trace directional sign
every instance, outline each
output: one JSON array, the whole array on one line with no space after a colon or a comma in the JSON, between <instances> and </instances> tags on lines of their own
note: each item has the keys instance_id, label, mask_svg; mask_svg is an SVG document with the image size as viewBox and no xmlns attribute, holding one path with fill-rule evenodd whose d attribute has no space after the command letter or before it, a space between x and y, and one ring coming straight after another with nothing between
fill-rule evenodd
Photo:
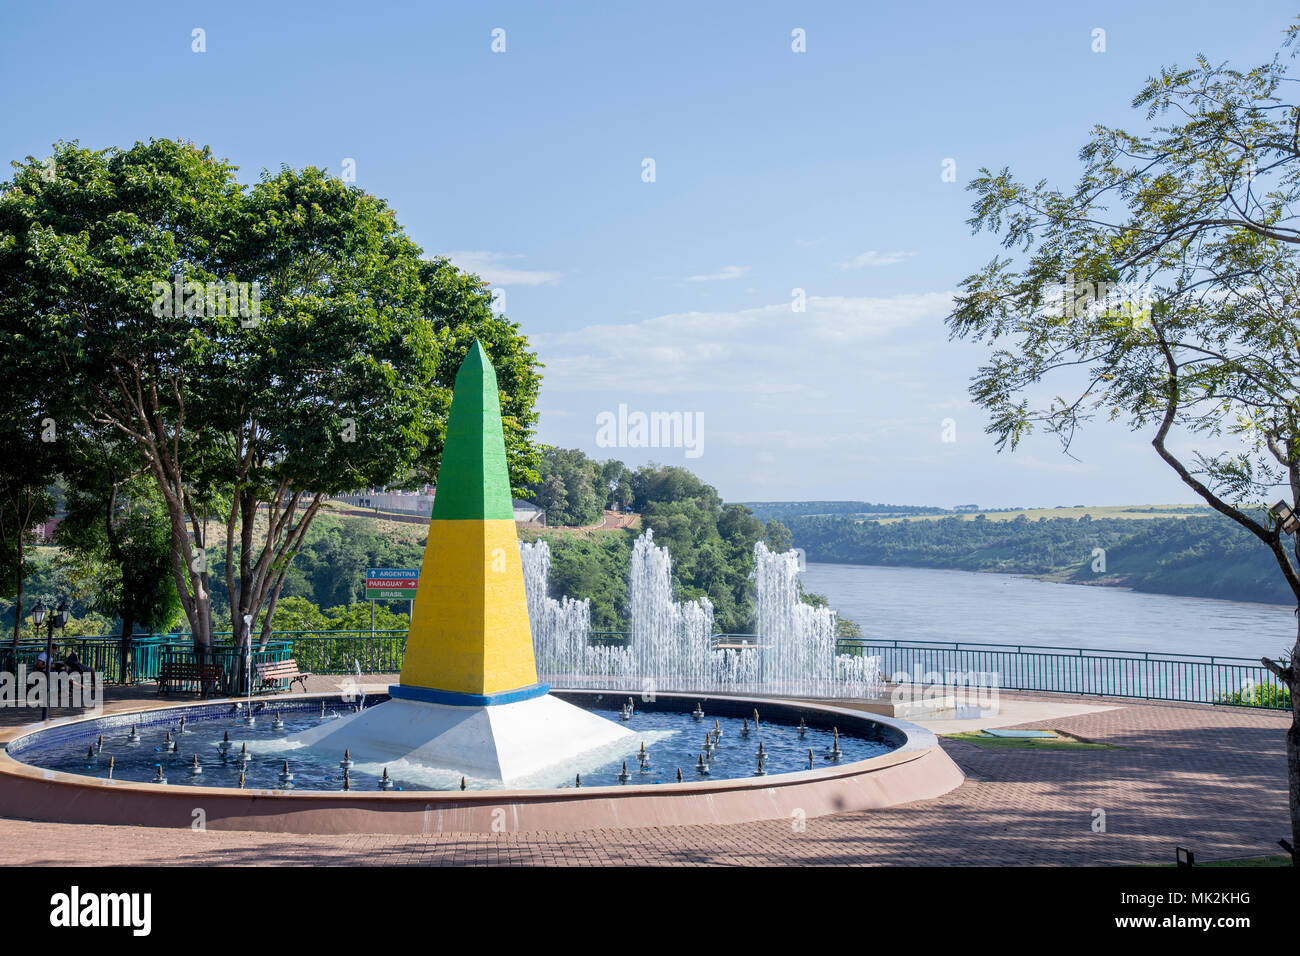
<instances>
[{"instance_id":1,"label":"directional sign","mask_svg":"<svg viewBox=\"0 0 1300 956\"><path fill-rule=\"evenodd\" d=\"M418 586L419 569L368 569L366 575L365 600L413 600Z\"/></svg>"}]
</instances>

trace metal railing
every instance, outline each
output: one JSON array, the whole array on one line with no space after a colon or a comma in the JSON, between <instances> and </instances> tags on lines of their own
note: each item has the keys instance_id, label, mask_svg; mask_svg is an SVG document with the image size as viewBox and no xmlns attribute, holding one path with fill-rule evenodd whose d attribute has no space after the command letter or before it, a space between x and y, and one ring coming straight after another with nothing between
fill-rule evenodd
<instances>
[{"instance_id":1,"label":"metal railing","mask_svg":"<svg viewBox=\"0 0 1300 956\"><path fill-rule=\"evenodd\" d=\"M1258 660L1233 657L1011 644L842 638L837 641L837 653L878 656L887 681L904 675L906 683L951 684L971 682L971 675L995 675L999 689L1209 703L1227 703L1275 709L1290 709L1290 694ZM399 673L405 653L406 629L383 631L306 630L277 632L273 643L262 650L254 644L255 663L294 658L300 670L323 675L353 674L359 666L363 674ZM114 683L118 679L121 649L119 636L57 638L60 657L74 650L83 663ZM193 648L189 633L134 638L131 681L154 681L164 655ZM236 674L243 665L230 632L214 634L213 652L223 661L223 673ZM631 637L626 631L591 631L592 644L622 645ZM32 667L45 642L20 641L17 661ZM712 645L752 642L762 652L760 638L751 634L714 634ZM15 670L11 644L0 644L0 670ZM242 686L233 676L229 686Z\"/></svg>"},{"instance_id":2,"label":"metal railing","mask_svg":"<svg viewBox=\"0 0 1300 956\"><path fill-rule=\"evenodd\" d=\"M249 652L233 644L212 644L204 654L190 642L163 644L159 650L161 664L188 662L205 663L215 666L217 678L215 691L222 695L239 695L247 693L249 676L260 665L279 662L291 658L294 645L289 641L276 640L261 647L255 647Z\"/></svg>"},{"instance_id":3,"label":"metal railing","mask_svg":"<svg viewBox=\"0 0 1300 956\"><path fill-rule=\"evenodd\" d=\"M58 636L54 639L56 660L66 660L70 653L74 653L83 665L102 675L106 682L119 683L122 672L122 644L120 636L67 637ZM127 672L127 683L149 682L157 679L162 649L177 641L173 635L136 636L132 642ZM15 672L19 663L25 665L29 672L34 670L37 657L46 651L46 641L31 639L18 642L16 658L12 642L0 643L0 670Z\"/></svg>"},{"instance_id":4,"label":"metal railing","mask_svg":"<svg viewBox=\"0 0 1300 956\"><path fill-rule=\"evenodd\" d=\"M1205 703L1227 703L1275 709L1290 709L1289 691L1257 660L1233 657L1007 644L861 639L840 639L839 646L859 648L860 652L880 657L886 681L931 685L962 685L990 679L999 689Z\"/></svg>"}]
</instances>

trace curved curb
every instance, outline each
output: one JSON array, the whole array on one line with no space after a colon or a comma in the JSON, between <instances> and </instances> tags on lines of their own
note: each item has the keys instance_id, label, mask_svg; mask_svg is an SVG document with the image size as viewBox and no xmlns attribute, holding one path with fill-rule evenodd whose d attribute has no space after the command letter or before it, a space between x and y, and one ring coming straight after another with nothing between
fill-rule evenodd
<instances>
[{"instance_id":1,"label":"curved curb","mask_svg":"<svg viewBox=\"0 0 1300 956\"><path fill-rule=\"evenodd\" d=\"M901 740L898 748L877 757L831 768L750 778L687 783L533 790L361 792L283 791L150 784L101 779L32 767L0 753L0 816L65 823L191 828L252 831L309 834L381 833L398 834L525 832L745 823L766 820L797 820L829 814L881 808L941 796L963 783L964 775L929 731L908 722L826 705L733 697L660 693L655 702L687 709L702 700L714 711L737 710L744 714L755 705L788 721L800 718ZM581 699L599 696L599 691L556 691L557 696ZM301 694L277 699L314 700L333 695ZM13 738L9 747L42 733L38 730ZM126 722L140 710L112 715ZM102 718L85 718L59 724L63 727Z\"/></svg>"}]
</instances>

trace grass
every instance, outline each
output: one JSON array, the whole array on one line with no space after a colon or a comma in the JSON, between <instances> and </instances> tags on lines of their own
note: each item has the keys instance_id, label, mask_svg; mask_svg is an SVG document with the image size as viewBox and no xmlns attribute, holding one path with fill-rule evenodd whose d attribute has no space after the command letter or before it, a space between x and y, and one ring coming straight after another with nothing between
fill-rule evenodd
<instances>
[{"instance_id":1,"label":"grass","mask_svg":"<svg viewBox=\"0 0 1300 956\"><path fill-rule=\"evenodd\" d=\"M520 540L529 543L545 538L564 536L575 538L593 538L604 535L621 533L626 530L631 530L638 533L643 529L641 515L637 515L628 529L575 528L569 527L519 528L518 535Z\"/></svg>"},{"instance_id":2,"label":"grass","mask_svg":"<svg viewBox=\"0 0 1300 956\"><path fill-rule=\"evenodd\" d=\"M1266 867L1292 867L1293 863L1289 856L1280 854L1246 858L1206 861L1202 862L1198 860L1195 864L1195 868L1243 868ZM1177 863L1161 863L1157 864L1143 864L1143 866L1165 868L1175 867Z\"/></svg>"},{"instance_id":3,"label":"grass","mask_svg":"<svg viewBox=\"0 0 1300 956\"><path fill-rule=\"evenodd\" d=\"M931 521L954 517L959 517L965 520L973 520L982 513L987 521L1011 521L1022 515L1029 521L1035 521L1039 518L1077 518L1088 515L1095 519L1114 518L1137 520L1159 518L1202 516L1208 512L1204 506L1192 505L1151 505L1081 506L1043 508L1006 511L891 517L858 520L876 520L883 524L905 520L920 521Z\"/></svg>"},{"instance_id":4,"label":"grass","mask_svg":"<svg viewBox=\"0 0 1300 956\"><path fill-rule=\"evenodd\" d=\"M1122 749L1114 745L1084 741L1063 734L1059 731L1051 731L1059 736L1055 738L1009 738L986 736L977 732L966 732L943 735L950 739L971 743L986 749L1028 749L1051 750L1097 750Z\"/></svg>"},{"instance_id":5,"label":"grass","mask_svg":"<svg viewBox=\"0 0 1300 956\"><path fill-rule=\"evenodd\" d=\"M1291 858L1286 855L1279 854L1248 858L1212 861L1196 864L1197 866L1214 867L1289 867L1293 865Z\"/></svg>"}]
</instances>

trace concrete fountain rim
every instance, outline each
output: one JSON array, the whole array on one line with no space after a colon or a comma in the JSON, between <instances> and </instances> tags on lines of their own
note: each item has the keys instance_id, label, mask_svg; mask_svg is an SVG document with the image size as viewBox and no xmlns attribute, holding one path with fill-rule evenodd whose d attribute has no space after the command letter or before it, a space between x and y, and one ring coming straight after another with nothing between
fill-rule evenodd
<instances>
[{"instance_id":1,"label":"concrete fountain rim","mask_svg":"<svg viewBox=\"0 0 1300 956\"><path fill-rule=\"evenodd\" d=\"M655 698L758 706L798 719L800 711L837 719L842 729L883 728L903 741L885 754L831 767L754 777L672 783L521 789L465 790L343 791L248 789L111 780L43 768L18 761L8 750L50 731L110 718L123 723L144 714L225 707L246 702L246 697L142 706L110 715L79 716L19 727L0 753L0 815L28 819L61 819L57 807L67 807L80 823L140 823L157 826L189 826L189 819L170 820L178 808L194 806L197 797L220 812L214 828L313 833L352 832L497 832L496 822L479 819L484 813L508 808L516 816L544 810L538 825L510 829L564 830L694 823L731 823L790 816L790 807L809 816L902 803L937 796L960 785L964 777L943 751L934 733L907 721L829 704L796 699L660 691ZM322 810L382 817L362 828L334 826L316 819ZM556 687L554 693L571 699L630 696L628 691ZM337 699L337 692L280 695L273 700L300 702ZM425 818L422 830L405 824L394 830L396 817L422 813ZM908 781L910 764L927 768L922 781ZM573 807L581 825L567 825L563 807ZM630 815L622 809L634 805L653 810ZM429 813L438 815L437 827L430 828Z\"/></svg>"}]
</instances>

